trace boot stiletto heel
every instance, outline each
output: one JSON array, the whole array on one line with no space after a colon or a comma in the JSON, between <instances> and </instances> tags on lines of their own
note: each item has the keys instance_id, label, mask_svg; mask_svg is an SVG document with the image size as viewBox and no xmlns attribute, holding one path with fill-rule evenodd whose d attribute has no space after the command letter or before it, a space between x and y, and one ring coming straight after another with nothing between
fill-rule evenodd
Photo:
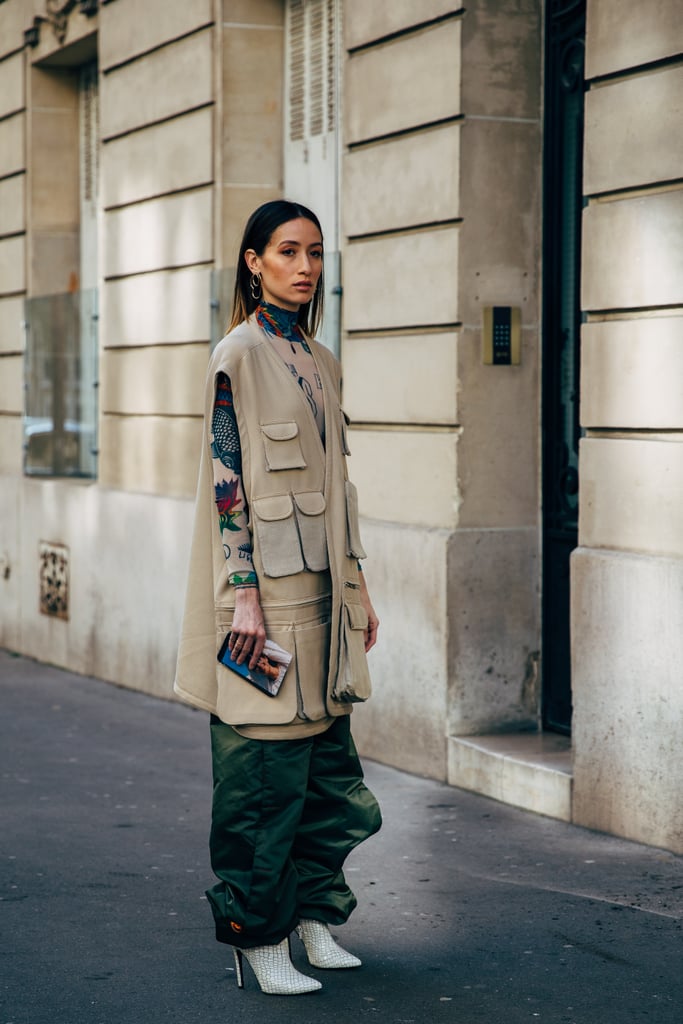
<instances>
[{"instance_id":1,"label":"boot stiletto heel","mask_svg":"<svg viewBox=\"0 0 683 1024\"><path fill-rule=\"evenodd\" d=\"M244 988L243 960L246 959L250 965L262 992L277 995L297 995L316 991L323 987L320 982L297 971L291 961L289 950L289 942L287 938L277 945L257 947L248 949L240 949L233 947L237 983L239 988Z\"/></svg>"},{"instance_id":2,"label":"boot stiletto heel","mask_svg":"<svg viewBox=\"0 0 683 1024\"><path fill-rule=\"evenodd\" d=\"M234 956L236 977L238 988L241 989L244 987L243 973L242 954L241 950L233 946L233 952Z\"/></svg>"},{"instance_id":3,"label":"boot stiletto heel","mask_svg":"<svg viewBox=\"0 0 683 1024\"><path fill-rule=\"evenodd\" d=\"M296 931L304 945L310 965L325 969L342 969L353 968L361 966L361 960L338 945L332 936L326 923L310 919L301 919Z\"/></svg>"}]
</instances>

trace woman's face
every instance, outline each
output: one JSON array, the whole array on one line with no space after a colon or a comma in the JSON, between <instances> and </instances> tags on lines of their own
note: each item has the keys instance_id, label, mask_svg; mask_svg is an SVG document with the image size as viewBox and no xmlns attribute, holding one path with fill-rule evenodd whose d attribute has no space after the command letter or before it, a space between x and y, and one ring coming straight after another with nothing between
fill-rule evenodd
<instances>
[{"instance_id":1,"label":"woman's face","mask_svg":"<svg viewBox=\"0 0 683 1024\"><path fill-rule=\"evenodd\" d=\"M301 305L310 301L313 297L323 266L323 248L321 233L313 222L305 218L296 218L285 223L275 230L261 256L252 249L245 250L245 259L251 273L260 273L263 299L289 311L297 311Z\"/></svg>"}]
</instances>

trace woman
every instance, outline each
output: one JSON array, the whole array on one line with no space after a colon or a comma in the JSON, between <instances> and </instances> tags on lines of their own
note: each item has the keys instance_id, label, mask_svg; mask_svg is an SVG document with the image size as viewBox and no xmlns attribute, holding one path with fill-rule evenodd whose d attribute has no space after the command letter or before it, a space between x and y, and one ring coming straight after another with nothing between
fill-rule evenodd
<instances>
[{"instance_id":1,"label":"woman","mask_svg":"<svg viewBox=\"0 0 683 1024\"><path fill-rule=\"evenodd\" d=\"M206 379L205 424L188 587L175 690L187 702L210 711L214 784L210 853L218 883L207 893L215 918L217 939L234 947L238 986L243 986L242 956L249 962L264 993L296 994L320 989L320 982L298 972L290 961L288 939L297 928L311 965L327 968L357 967L361 962L334 942L328 927L344 923L357 903L341 871L349 851L381 827L380 809L365 783L348 725L353 702L369 696L366 653L375 643L378 625L358 559L365 556L359 539L356 494L346 472L345 420L339 404L341 367L331 353L312 339L322 313L323 239L317 216L303 206L280 200L259 206L248 221L240 249L230 330L213 354ZM255 668L268 638L293 657L276 698L271 697L216 660L227 634L230 654L238 664Z\"/></svg>"}]
</instances>

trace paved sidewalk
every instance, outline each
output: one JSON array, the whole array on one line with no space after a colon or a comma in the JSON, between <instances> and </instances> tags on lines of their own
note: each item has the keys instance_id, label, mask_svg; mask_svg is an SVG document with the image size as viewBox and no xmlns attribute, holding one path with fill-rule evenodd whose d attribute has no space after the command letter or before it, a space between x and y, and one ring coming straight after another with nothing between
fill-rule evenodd
<instances>
[{"instance_id":1,"label":"paved sidewalk","mask_svg":"<svg viewBox=\"0 0 683 1024\"><path fill-rule=\"evenodd\" d=\"M530 814L369 762L366 778L382 804L386 826L349 859L349 875L360 906L338 935L365 963L358 972L312 972L324 982L323 992L291 999L261 995L248 972L246 991L237 991L229 950L215 942L204 890L212 881L207 852L210 779L207 715L0 652L0 787L2 814L0 841L0 1024L144 1024L245 1021L308 1024L433 1024L521 1024L528 1021L549 1024L679 1024L683 1019L683 858ZM302 948L295 942L295 960L303 968Z\"/></svg>"}]
</instances>

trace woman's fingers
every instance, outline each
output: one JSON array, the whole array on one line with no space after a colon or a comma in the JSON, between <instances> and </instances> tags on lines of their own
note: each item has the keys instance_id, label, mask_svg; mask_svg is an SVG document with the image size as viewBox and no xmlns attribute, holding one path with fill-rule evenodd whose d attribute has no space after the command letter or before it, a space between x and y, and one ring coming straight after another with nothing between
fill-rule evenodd
<instances>
[{"instance_id":1,"label":"woman's fingers","mask_svg":"<svg viewBox=\"0 0 683 1024\"><path fill-rule=\"evenodd\" d=\"M233 627L229 643L229 647L232 655L237 664L241 664L249 658L249 668L254 667L263 650L266 638L264 628L261 626L251 630L238 631Z\"/></svg>"},{"instance_id":2,"label":"woman's fingers","mask_svg":"<svg viewBox=\"0 0 683 1024\"><path fill-rule=\"evenodd\" d=\"M366 653L376 644L379 621L374 615L368 618L368 626L365 632L365 649Z\"/></svg>"},{"instance_id":3,"label":"woman's fingers","mask_svg":"<svg viewBox=\"0 0 683 1024\"><path fill-rule=\"evenodd\" d=\"M254 667L263 649L266 637L258 588L237 589L236 596L236 604L229 645L233 657L238 664L243 664L248 658L250 668Z\"/></svg>"},{"instance_id":4,"label":"woman's fingers","mask_svg":"<svg viewBox=\"0 0 683 1024\"><path fill-rule=\"evenodd\" d=\"M255 637L254 640L251 657L249 661L249 668L253 670L262 654L266 640L265 632L264 630L262 636Z\"/></svg>"}]
</instances>

